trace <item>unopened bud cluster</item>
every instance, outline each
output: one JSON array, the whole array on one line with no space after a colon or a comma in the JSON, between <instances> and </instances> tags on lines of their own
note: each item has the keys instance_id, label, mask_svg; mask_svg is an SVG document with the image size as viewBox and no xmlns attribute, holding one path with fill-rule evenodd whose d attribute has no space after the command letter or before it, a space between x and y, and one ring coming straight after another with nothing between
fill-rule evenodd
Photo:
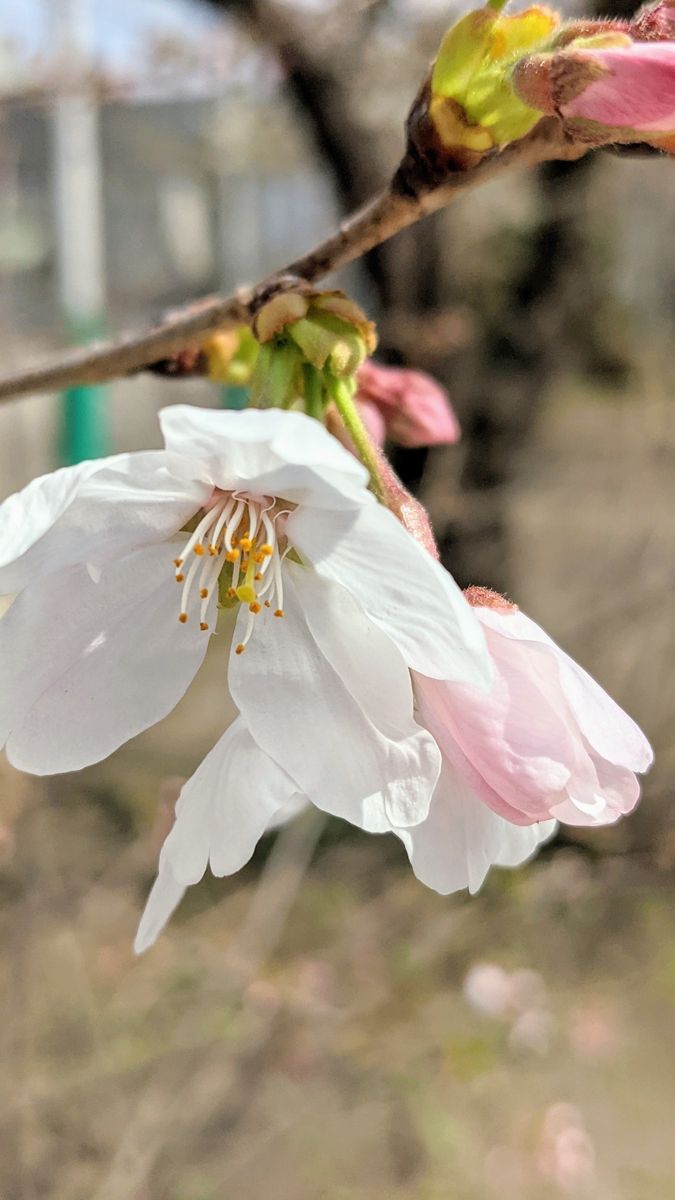
<instances>
[{"instance_id":1,"label":"unopened bud cluster","mask_svg":"<svg viewBox=\"0 0 675 1200\"><path fill-rule=\"evenodd\" d=\"M259 309L254 320L253 331L260 347L251 385L253 400L257 405L304 409L310 415L323 419L327 405L335 398L336 390L347 388L352 394L356 389L356 376L359 368L376 346L375 327L356 304L340 291L316 292L305 284L296 290L277 293Z\"/></svg>"}]
</instances>

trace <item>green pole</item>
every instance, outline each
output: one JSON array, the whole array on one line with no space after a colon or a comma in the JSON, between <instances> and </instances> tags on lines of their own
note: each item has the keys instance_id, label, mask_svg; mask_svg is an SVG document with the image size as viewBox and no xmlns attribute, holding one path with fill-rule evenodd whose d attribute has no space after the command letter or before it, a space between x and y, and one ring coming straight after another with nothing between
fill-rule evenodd
<instances>
[{"instance_id":1,"label":"green pole","mask_svg":"<svg viewBox=\"0 0 675 1200\"><path fill-rule=\"evenodd\" d=\"M107 414L108 390L101 385L77 385L66 390L62 393L58 453L60 465L73 465L82 461L105 456L110 453ZM93 340L103 334L103 321L71 322L74 342L80 344Z\"/></svg>"},{"instance_id":2,"label":"green pole","mask_svg":"<svg viewBox=\"0 0 675 1200\"><path fill-rule=\"evenodd\" d=\"M227 409L240 410L246 407L248 396L248 392L246 388L232 385L226 385L221 388L221 406Z\"/></svg>"},{"instance_id":3,"label":"green pole","mask_svg":"<svg viewBox=\"0 0 675 1200\"><path fill-rule=\"evenodd\" d=\"M104 250L104 217L98 101L92 86L92 0L50 0L48 12L52 50L57 67L67 67L66 76L69 82L56 90L51 108L54 217L57 285L62 314L74 344L82 344L103 335L106 298ZM108 453L105 389L84 385L70 388L63 394L57 452L61 463L69 465Z\"/></svg>"},{"instance_id":4,"label":"green pole","mask_svg":"<svg viewBox=\"0 0 675 1200\"><path fill-rule=\"evenodd\" d=\"M68 389L63 395L59 458L61 465L73 465L82 461L105 456L108 452L108 442L105 424L105 390L96 386L83 385Z\"/></svg>"}]
</instances>

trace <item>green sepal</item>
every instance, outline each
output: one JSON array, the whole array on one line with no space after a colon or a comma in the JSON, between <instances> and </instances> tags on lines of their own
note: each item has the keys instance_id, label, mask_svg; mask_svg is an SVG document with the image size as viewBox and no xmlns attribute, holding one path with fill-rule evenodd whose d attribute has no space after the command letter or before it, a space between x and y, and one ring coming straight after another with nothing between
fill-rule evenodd
<instances>
[{"instance_id":1,"label":"green sepal","mask_svg":"<svg viewBox=\"0 0 675 1200\"><path fill-rule=\"evenodd\" d=\"M303 385L305 404L305 410L308 415L319 420L323 419L328 398L322 374L309 364L305 364L302 369L303 373Z\"/></svg>"},{"instance_id":2,"label":"green sepal","mask_svg":"<svg viewBox=\"0 0 675 1200\"><path fill-rule=\"evenodd\" d=\"M340 378L352 377L367 357L367 347L364 339L360 332L352 325L330 312L320 312L314 317L315 321L333 334L336 340L334 347L329 357L329 366L333 374Z\"/></svg>"},{"instance_id":3,"label":"green sepal","mask_svg":"<svg viewBox=\"0 0 675 1200\"><path fill-rule=\"evenodd\" d=\"M251 393L255 406L263 408L270 407L289 408L300 395L300 385L299 381L301 358L297 348L283 338L261 345L251 386Z\"/></svg>"},{"instance_id":4,"label":"green sepal","mask_svg":"<svg viewBox=\"0 0 675 1200\"><path fill-rule=\"evenodd\" d=\"M286 327L289 335L300 349L305 359L318 370L323 370L333 350L335 342L335 337L313 319L304 318Z\"/></svg>"},{"instance_id":5,"label":"green sepal","mask_svg":"<svg viewBox=\"0 0 675 1200\"><path fill-rule=\"evenodd\" d=\"M432 71L431 86L433 94L461 101L472 79L480 68L490 45L490 36L496 20L496 13L486 7L469 12L447 31L443 39Z\"/></svg>"},{"instance_id":6,"label":"green sepal","mask_svg":"<svg viewBox=\"0 0 675 1200\"><path fill-rule=\"evenodd\" d=\"M257 360L260 348L259 343L248 326L243 326L239 332L239 344L230 362L227 382L236 386L244 386L249 383Z\"/></svg>"},{"instance_id":7,"label":"green sepal","mask_svg":"<svg viewBox=\"0 0 675 1200\"><path fill-rule=\"evenodd\" d=\"M504 74L502 67L483 73L470 90L465 105L465 110L470 120L490 132L494 144L501 145L525 136L541 118L541 113L525 104L523 100L517 95L510 77Z\"/></svg>"}]
</instances>

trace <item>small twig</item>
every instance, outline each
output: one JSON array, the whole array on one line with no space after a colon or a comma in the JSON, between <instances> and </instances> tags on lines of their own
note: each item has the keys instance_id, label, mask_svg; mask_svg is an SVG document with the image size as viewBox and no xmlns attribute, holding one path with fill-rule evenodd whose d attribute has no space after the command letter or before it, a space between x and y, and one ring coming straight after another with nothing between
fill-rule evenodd
<instances>
[{"instance_id":1,"label":"small twig","mask_svg":"<svg viewBox=\"0 0 675 1200\"><path fill-rule=\"evenodd\" d=\"M0 378L0 402L29 393L52 391L80 384L95 384L132 374L204 340L216 329L249 321L261 297L272 295L289 275L312 283L354 260L427 215L444 207L459 193L483 183L516 165L527 166L553 159L577 159L587 152L589 147L566 142L554 120L542 120L530 136L487 157L471 170L451 172L443 186L406 196L390 188L340 224L339 229L324 242L254 288L242 288L228 297L214 296L188 304L153 326L63 354L40 365Z\"/></svg>"}]
</instances>

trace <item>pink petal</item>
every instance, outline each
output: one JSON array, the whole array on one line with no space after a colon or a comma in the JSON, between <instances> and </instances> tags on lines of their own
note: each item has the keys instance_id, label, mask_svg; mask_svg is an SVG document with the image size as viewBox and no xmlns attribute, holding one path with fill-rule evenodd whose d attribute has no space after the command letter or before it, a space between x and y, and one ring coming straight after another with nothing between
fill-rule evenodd
<instances>
[{"instance_id":1,"label":"pink petal","mask_svg":"<svg viewBox=\"0 0 675 1200\"><path fill-rule=\"evenodd\" d=\"M591 49L575 51L575 58L600 65L608 74L587 86L581 93L562 107L564 116L584 118L613 128L628 128L649 132L675 132L675 42L659 42L655 43L635 43L630 46L595 50Z\"/></svg>"},{"instance_id":2,"label":"pink petal","mask_svg":"<svg viewBox=\"0 0 675 1200\"><path fill-rule=\"evenodd\" d=\"M565 823L578 826L587 826L612 824L635 808L640 798L640 783L633 772L606 762L600 758L594 757L597 780L595 789L581 791L571 788L567 797L560 803L551 806L551 815Z\"/></svg>"},{"instance_id":3,"label":"pink petal","mask_svg":"<svg viewBox=\"0 0 675 1200\"><path fill-rule=\"evenodd\" d=\"M651 749L637 725L536 624L512 606L492 604L473 608L483 627L495 671L494 686L487 697L470 686L414 676L420 720L434 736L447 763L484 803L512 824L525 825L552 817L576 825L611 824L634 807L641 791L634 771L646 769L651 761Z\"/></svg>"},{"instance_id":4,"label":"pink petal","mask_svg":"<svg viewBox=\"0 0 675 1200\"><path fill-rule=\"evenodd\" d=\"M649 743L639 727L586 671L559 647L535 622L519 611L503 612L486 608L476 608L476 613L483 625L504 637L546 646L556 658L563 692L584 737L599 756L614 764L643 774L653 762L653 753Z\"/></svg>"},{"instance_id":5,"label":"pink petal","mask_svg":"<svg viewBox=\"0 0 675 1200\"><path fill-rule=\"evenodd\" d=\"M525 824L549 818L551 801L562 800L582 747L574 741L564 719L533 681L531 687L524 671L496 661L497 675L490 695L482 696L469 686L443 683L435 686L416 680L422 722L429 728L444 754L491 808L514 823ZM555 692L555 679L551 674L550 682Z\"/></svg>"}]
</instances>

